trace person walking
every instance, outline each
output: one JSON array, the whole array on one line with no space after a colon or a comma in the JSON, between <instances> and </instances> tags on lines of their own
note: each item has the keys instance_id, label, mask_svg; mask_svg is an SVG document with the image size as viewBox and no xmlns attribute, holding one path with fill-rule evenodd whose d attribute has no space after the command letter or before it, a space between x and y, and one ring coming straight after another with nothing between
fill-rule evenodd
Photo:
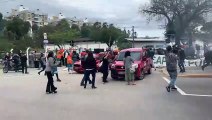
<instances>
[{"instance_id":1,"label":"person walking","mask_svg":"<svg viewBox=\"0 0 212 120\"><path fill-rule=\"evenodd\" d=\"M55 67L52 67L53 76L55 73L57 80L57 82L61 82L61 80L59 78L58 70L57 66L53 66ZM52 57L54 58L54 64L59 64L57 65L62 64L60 62L62 61L57 62L57 61L56 57Z\"/></svg>"},{"instance_id":2,"label":"person walking","mask_svg":"<svg viewBox=\"0 0 212 120\"><path fill-rule=\"evenodd\" d=\"M184 50L181 48L180 48L178 52L178 58L179 56L178 65L180 69L180 72L183 73L185 72L185 68L184 64L185 62L185 58L186 58Z\"/></svg>"},{"instance_id":3,"label":"person walking","mask_svg":"<svg viewBox=\"0 0 212 120\"><path fill-rule=\"evenodd\" d=\"M102 65L100 67L100 72L104 73L103 74L103 78L102 76L103 80L103 83L108 83L107 79L109 72L108 73L109 63L108 59L109 53L109 52L103 57L102 61Z\"/></svg>"},{"instance_id":4,"label":"person walking","mask_svg":"<svg viewBox=\"0 0 212 120\"><path fill-rule=\"evenodd\" d=\"M20 60L21 58L21 60L22 73L25 74L23 73L28 74L27 69L27 59L26 54L23 54L22 52L21 56Z\"/></svg>"},{"instance_id":5,"label":"person walking","mask_svg":"<svg viewBox=\"0 0 212 120\"><path fill-rule=\"evenodd\" d=\"M84 86L85 84L85 68L84 64L85 66L85 61L88 55L89 51L87 49L85 53L84 50L81 54L81 63L82 67L84 70L84 74L80 84L80 86ZM88 80L90 85L91 83L92 85L92 81L90 80L90 76Z\"/></svg>"},{"instance_id":6,"label":"person walking","mask_svg":"<svg viewBox=\"0 0 212 120\"><path fill-rule=\"evenodd\" d=\"M175 85L177 78L177 61L178 59L177 55L172 52L172 47L170 46L169 45L166 49L165 60L166 58L166 66L168 73L170 77L170 82L168 86L166 88L169 93L171 89L173 90L177 90L177 87L176 89Z\"/></svg>"},{"instance_id":7,"label":"person walking","mask_svg":"<svg viewBox=\"0 0 212 120\"><path fill-rule=\"evenodd\" d=\"M41 72L45 71L46 65L46 58L44 54L42 52L41 54L41 59L40 57L41 60L40 65L41 63L42 70L38 72L39 76ZM45 72L45 74L46 74L46 73Z\"/></svg>"},{"instance_id":8,"label":"person walking","mask_svg":"<svg viewBox=\"0 0 212 120\"><path fill-rule=\"evenodd\" d=\"M69 53L67 57L67 61L68 73L71 74L72 74L73 70L72 72L73 64L72 55Z\"/></svg>"},{"instance_id":9,"label":"person walking","mask_svg":"<svg viewBox=\"0 0 212 120\"><path fill-rule=\"evenodd\" d=\"M156 68L154 64L154 57L155 53L154 49L150 48L148 50L148 57L150 57L151 58L152 68L154 68L156 72L156 69Z\"/></svg>"},{"instance_id":10,"label":"person walking","mask_svg":"<svg viewBox=\"0 0 212 120\"><path fill-rule=\"evenodd\" d=\"M48 83L47 81L46 92L47 94L56 93L58 92L56 90L58 89L54 86L53 75L55 73L52 73L53 69L52 68L57 66L57 63L56 65L53 55L54 57L54 53L52 52L53 51L49 52L46 63L46 67L45 71L47 75Z\"/></svg>"},{"instance_id":11,"label":"person walking","mask_svg":"<svg viewBox=\"0 0 212 120\"><path fill-rule=\"evenodd\" d=\"M94 59L93 54L92 52L89 52L87 57L85 61L83 67L84 65L85 71L85 82L84 87L86 90L87 82L89 79L90 73L92 76L92 89L96 89L97 87L95 85L95 80L97 68L96 63L95 57Z\"/></svg>"},{"instance_id":12,"label":"person walking","mask_svg":"<svg viewBox=\"0 0 212 120\"><path fill-rule=\"evenodd\" d=\"M210 66L208 65L212 64L212 51L207 51L204 56L205 56L205 61L203 66L202 67L203 72L205 68L205 67Z\"/></svg>"},{"instance_id":13,"label":"person walking","mask_svg":"<svg viewBox=\"0 0 212 120\"><path fill-rule=\"evenodd\" d=\"M132 82L132 85L135 85L134 80L134 72L131 70L132 66L133 62L134 64L133 58L132 60L130 51L126 51L125 54L124 62L125 70L125 80L127 81L127 85L130 85L130 82Z\"/></svg>"}]
</instances>

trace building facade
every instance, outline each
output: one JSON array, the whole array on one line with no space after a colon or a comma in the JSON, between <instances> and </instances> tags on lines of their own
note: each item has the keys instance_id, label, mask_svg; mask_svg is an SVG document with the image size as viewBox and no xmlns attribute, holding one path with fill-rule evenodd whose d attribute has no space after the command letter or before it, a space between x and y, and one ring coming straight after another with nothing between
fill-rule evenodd
<instances>
[{"instance_id":1,"label":"building facade","mask_svg":"<svg viewBox=\"0 0 212 120\"><path fill-rule=\"evenodd\" d=\"M159 48L165 48L166 46L165 38L155 37L137 37L139 38L135 38L134 41L134 47L136 48L149 47L158 49ZM131 42L132 43L133 43L133 39L131 38L127 38L127 40Z\"/></svg>"},{"instance_id":2,"label":"building facade","mask_svg":"<svg viewBox=\"0 0 212 120\"><path fill-rule=\"evenodd\" d=\"M24 10L26 9L24 9L20 11L16 9L12 9L12 11L10 15L6 17L7 20L11 20L15 17L17 17L25 21L28 21L31 25L31 26L35 24L40 27L48 24L48 14L41 13L38 8L36 11Z\"/></svg>"}]
</instances>

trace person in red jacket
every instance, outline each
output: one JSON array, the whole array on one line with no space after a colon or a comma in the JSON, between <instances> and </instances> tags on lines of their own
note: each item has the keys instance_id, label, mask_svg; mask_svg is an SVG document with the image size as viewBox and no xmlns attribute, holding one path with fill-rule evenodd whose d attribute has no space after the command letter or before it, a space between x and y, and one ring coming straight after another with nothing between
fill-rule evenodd
<instances>
[{"instance_id":1,"label":"person in red jacket","mask_svg":"<svg viewBox=\"0 0 212 120\"><path fill-rule=\"evenodd\" d=\"M67 57L67 63L68 71L71 75L72 74L73 62L72 57L73 56L69 53Z\"/></svg>"}]
</instances>

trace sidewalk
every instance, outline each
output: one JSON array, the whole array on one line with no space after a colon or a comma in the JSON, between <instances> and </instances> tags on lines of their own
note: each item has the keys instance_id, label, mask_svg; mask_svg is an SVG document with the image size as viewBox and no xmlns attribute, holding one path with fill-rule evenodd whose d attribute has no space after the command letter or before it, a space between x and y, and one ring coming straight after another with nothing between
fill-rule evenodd
<instances>
[{"instance_id":1,"label":"sidewalk","mask_svg":"<svg viewBox=\"0 0 212 120\"><path fill-rule=\"evenodd\" d=\"M186 68L186 72L184 73L179 73L178 71L178 77L182 77L195 78L212 78L212 66L208 66L203 72L201 68L202 67L188 67ZM167 72L166 68L162 68L164 69L160 69L160 73L161 72L167 76L169 76L168 72Z\"/></svg>"}]
</instances>

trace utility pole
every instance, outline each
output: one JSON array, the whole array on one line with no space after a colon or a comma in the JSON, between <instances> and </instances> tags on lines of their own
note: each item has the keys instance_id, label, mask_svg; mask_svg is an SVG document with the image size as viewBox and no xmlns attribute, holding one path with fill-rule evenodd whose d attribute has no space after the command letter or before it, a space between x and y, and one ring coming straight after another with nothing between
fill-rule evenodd
<instances>
[{"instance_id":1,"label":"utility pole","mask_svg":"<svg viewBox=\"0 0 212 120\"><path fill-rule=\"evenodd\" d=\"M136 47L134 45L134 37L135 39L134 32L134 26L132 26L132 35L133 41L132 48Z\"/></svg>"}]
</instances>

